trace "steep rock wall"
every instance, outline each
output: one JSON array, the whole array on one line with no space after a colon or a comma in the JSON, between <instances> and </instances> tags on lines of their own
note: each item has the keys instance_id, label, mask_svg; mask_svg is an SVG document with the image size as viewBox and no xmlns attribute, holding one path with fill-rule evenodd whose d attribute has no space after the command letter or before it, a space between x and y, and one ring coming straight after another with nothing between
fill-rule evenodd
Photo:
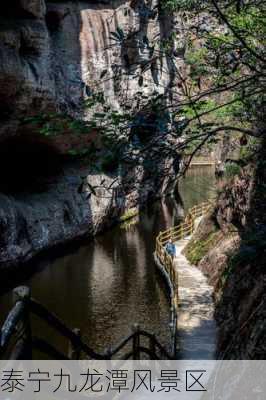
<instances>
[{"instance_id":1,"label":"steep rock wall","mask_svg":"<svg viewBox=\"0 0 266 400\"><path fill-rule=\"evenodd\" d=\"M224 187L214 208L202 221L192 240L185 250L187 257L193 261L196 257L198 267L207 275L209 282L215 287L216 316L218 327L217 357L227 359L264 359L266 354L266 344L265 329L266 324L265 301L266 278L265 269L265 251L266 247L265 236L266 229L265 210L266 199L265 190L265 151L266 147L264 141L259 154L255 171L247 170Z\"/></svg>"},{"instance_id":2,"label":"steep rock wall","mask_svg":"<svg viewBox=\"0 0 266 400\"><path fill-rule=\"evenodd\" d=\"M150 95L155 90L159 93L166 91L174 78L172 67L164 57L157 58L153 72L147 69L141 90L134 77L147 60L147 50L138 46L144 35L149 40L156 40L158 46L171 32L173 16L162 13L157 0L115 1L78 1L12 0L1 6L0 29L0 93L2 101L0 107L0 146L12 137L20 137L20 142L11 142L11 149L5 158L6 165L1 165L2 171L14 168L11 181L3 186L12 190L0 192L0 264L1 268L27 261L41 250L84 236L92 236L114 223L127 208L143 206L148 200L159 196L172 189L179 160L165 158L163 154L150 171L144 161L135 167L129 166L112 173L104 173L85 164L64 165L41 186L40 190L27 189L26 181L28 177L16 173L24 162L22 155L18 163L13 146L18 146L28 132L22 122L24 117L51 112L65 113L78 118L89 118L84 111L83 103L92 90L102 89L106 100L116 109L133 104L136 98L135 94L140 91L145 95ZM111 32L115 32L119 26L127 36L128 45L123 48L111 40ZM37 171L36 163L28 163L26 171ZM32 136L30 146L38 145L39 137ZM52 160L47 155L47 169ZM163 172L166 167L168 172L166 177ZM104 79L100 79L104 72Z\"/></svg>"},{"instance_id":3,"label":"steep rock wall","mask_svg":"<svg viewBox=\"0 0 266 400\"><path fill-rule=\"evenodd\" d=\"M159 15L157 0L115 1L54 1L34 0L27 2L23 0L10 0L10 6L2 6L0 21L0 94L2 99L0 111L1 122L0 133L0 140L7 136L16 134L22 117L54 110L65 112L77 117L84 117L83 101L92 89L102 89L108 102L117 108L128 103L131 105L135 95L139 90L148 95L154 91L163 92L172 78L170 67L164 57L158 59L154 73L156 77L147 70L144 86L140 90L134 75L148 59L147 49L141 48L140 43L144 36L153 42L155 38L159 46L160 41L170 35L173 18L171 15ZM115 32L119 26L127 37L128 44L122 48L112 38L111 32ZM106 73L104 79L100 79L102 72Z\"/></svg>"},{"instance_id":4,"label":"steep rock wall","mask_svg":"<svg viewBox=\"0 0 266 400\"><path fill-rule=\"evenodd\" d=\"M130 171L133 180L131 184L121 176L100 174L87 167L75 166L66 167L63 172L49 184L44 192L12 195L0 194L0 269L4 270L7 267L27 261L42 250L82 237L91 237L108 228L114 223L119 221L119 217L128 209L133 208L139 209L151 200L161 196L168 181L159 173L151 180L145 180L145 170L141 168ZM95 188L92 194L91 187Z\"/></svg>"}]
</instances>

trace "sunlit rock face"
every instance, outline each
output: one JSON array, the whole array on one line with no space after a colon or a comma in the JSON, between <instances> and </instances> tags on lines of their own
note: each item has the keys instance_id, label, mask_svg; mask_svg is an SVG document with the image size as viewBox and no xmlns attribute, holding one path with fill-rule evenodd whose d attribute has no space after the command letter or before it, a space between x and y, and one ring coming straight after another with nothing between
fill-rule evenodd
<instances>
[{"instance_id":1,"label":"sunlit rock face","mask_svg":"<svg viewBox=\"0 0 266 400\"><path fill-rule=\"evenodd\" d=\"M10 0L7 5L1 5L0 30L0 92L1 98L0 115L1 119L0 138L17 133L20 118L45 111L55 110L69 113L74 116L82 117L84 112L82 107L83 101L93 90L103 90L106 98L114 107L118 108L135 100L135 94L140 91L144 94L151 94L155 90L160 93L166 89L173 78L172 65L163 57L157 57L161 41L170 35L173 21L173 17L160 11L158 0L146 1L142 0L122 1L78 1ZM152 69L148 69L143 75L144 80L141 89L138 84L138 74L151 57L155 57ZM117 32L118 27L125 38L122 45L114 37L112 32ZM148 48L155 40L156 44L153 56Z\"/></svg>"},{"instance_id":2,"label":"sunlit rock face","mask_svg":"<svg viewBox=\"0 0 266 400\"><path fill-rule=\"evenodd\" d=\"M160 9L158 0L108 1L76 1L10 0L1 6L0 27L0 143L7 153L2 161L2 176L0 172L0 267L22 263L44 249L87 235L92 236L112 225L126 209L133 207L141 207L152 198L158 197L173 184L179 162L162 154L152 171L143 163L135 167L121 168L115 172L105 173L96 171L84 161L75 165L57 167L48 175L45 160L51 167L50 143L45 143L44 138L37 136L39 132L26 132L26 127L21 123L23 118L57 111L77 118L89 118L84 109L84 99L88 98L92 91L102 90L106 101L117 109L135 106L139 94L148 96L154 92L170 94L172 82L174 78L173 65L159 53L160 43L171 34L173 16L164 14ZM148 47L155 40L156 44L153 50L156 55L152 67L143 72L143 83L139 85L139 73L153 55ZM65 132L64 145L71 145L74 140L70 132ZM119 30L124 38L122 45L113 39ZM60 138L56 137L52 144L61 150ZM90 190L96 185L96 195ZM19 151L12 151L13 147L19 147ZM43 175L40 183L39 170ZM18 135L29 133L28 137ZM57 153L54 159L57 165Z\"/></svg>"},{"instance_id":3,"label":"sunlit rock face","mask_svg":"<svg viewBox=\"0 0 266 400\"><path fill-rule=\"evenodd\" d=\"M114 106L118 107L122 104L131 104L135 94L141 90L143 94L149 95L155 90L159 92L163 92L171 80L171 71L165 59L161 57L155 58L159 52L159 45L162 39L166 39L171 33L172 16L165 18L158 10L158 0L147 1L139 0L128 2L109 2L113 5L109 7L104 4L81 9L81 15L82 27L80 37L83 81L88 85L96 86L104 72L104 82L101 86ZM138 74L152 57L156 59L152 67L143 74L143 84L140 90L138 83ZM120 46L112 33L119 29L123 30L121 34L126 38ZM149 47L155 42L157 43L152 56ZM166 24L169 28L167 34Z\"/></svg>"}]
</instances>

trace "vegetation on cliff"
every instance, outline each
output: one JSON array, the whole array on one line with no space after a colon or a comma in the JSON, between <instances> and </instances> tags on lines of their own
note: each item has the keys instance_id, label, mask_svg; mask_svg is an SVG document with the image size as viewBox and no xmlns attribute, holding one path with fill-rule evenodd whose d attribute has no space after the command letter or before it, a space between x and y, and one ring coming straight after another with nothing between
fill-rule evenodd
<instances>
[{"instance_id":1,"label":"vegetation on cliff","mask_svg":"<svg viewBox=\"0 0 266 400\"><path fill-rule=\"evenodd\" d=\"M223 191L219 194L215 207L203 220L193 238L185 250L187 257L193 262L207 275L210 282L215 287L216 317L219 326L218 345L217 351L220 358L253 359L264 359L266 352L265 343L266 339L265 334L266 315L265 310L265 292L266 282L265 278L266 224L265 214L266 194L265 185L266 181L265 168L266 144L264 140L259 149L256 157L253 161L253 168L245 168L241 174L223 183Z\"/></svg>"},{"instance_id":2,"label":"vegetation on cliff","mask_svg":"<svg viewBox=\"0 0 266 400\"><path fill-rule=\"evenodd\" d=\"M110 35L106 52L111 48L121 52L124 61L121 70L124 82L133 81L138 89L131 98L130 89L125 91L125 100L121 102L120 109L115 109L101 87L109 81L114 81L117 77L115 71L113 75L105 66L101 71L99 81L90 87L86 86L84 106L85 120L75 120L66 116L37 118L41 134L51 138L70 132L63 140L69 155L78 157L94 153L103 159L104 169L114 163L115 170L124 162L142 166L143 161L152 149L154 162L162 155L174 157L178 153L186 153L185 169L193 157L205 146L214 146L222 135L228 135L235 146L242 148L263 136L265 130L262 120L265 89L265 53L263 45L263 39L265 35L265 24L263 19L264 3L259 1L222 1L208 0L201 2L190 0L162 0L157 4L132 6L136 13L141 15L145 26L156 18L162 24L171 19L171 26L165 26L159 42L143 33L118 26ZM163 59L167 62L169 79L166 83L159 71ZM147 95L144 90L145 85L150 85L150 78L156 88L152 94ZM79 136L79 146L73 140L67 145L72 133ZM98 139L97 146L91 146L95 141L95 132ZM99 146L105 150L97 154L97 150ZM35 116L28 122L36 122Z\"/></svg>"}]
</instances>

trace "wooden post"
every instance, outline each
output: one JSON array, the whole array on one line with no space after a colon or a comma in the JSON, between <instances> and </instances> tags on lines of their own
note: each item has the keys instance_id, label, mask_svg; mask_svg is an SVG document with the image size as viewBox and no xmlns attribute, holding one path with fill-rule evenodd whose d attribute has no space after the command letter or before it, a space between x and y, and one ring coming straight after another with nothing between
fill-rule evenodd
<instances>
[{"instance_id":1,"label":"wooden post","mask_svg":"<svg viewBox=\"0 0 266 400\"><path fill-rule=\"evenodd\" d=\"M70 341L69 344L68 357L72 360L80 360L81 350L79 345L74 343ZM73 331L77 336L79 338L81 338L81 333L80 329L75 328Z\"/></svg>"},{"instance_id":2,"label":"wooden post","mask_svg":"<svg viewBox=\"0 0 266 400\"><path fill-rule=\"evenodd\" d=\"M177 274L175 269L173 269L173 284L175 292L178 284L177 279Z\"/></svg>"},{"instance_id":3,"label":"wooden post","mask_svg":"<svg viewBox=\"0 0 266 400\"><path fill-rule=\"evenodd\" d=\"M177 336L178 332L177 323L177 315L175 315L174 318L174 328L173 337L174 335L173 340L173 358L176 359L177 355Z\"/></svg>"},{"instance_id":4,"label":"wooden post","mask_svg":"<svg viewBox=\"0 0 266 400\"><path fill-rule=\"evenodd\" d=\"M155 336L156 335L152 334L149 340L149 349L151 353L151 357L152 356L154 357L150 359L156 359L156 351L155 340Z\"/></svg>"},{"instance_id":5,"label":"wooden post","mask_svg":"<svg viewBox=\"0 0 266 400\"><path fill-rule=\"evenodd\" d=\"M108 347L105 353L106 354L105 359L110 360L112 359L112 353L113 351L111 346L108 346Z\"/></svg>"},{"instance_id":6,"label":"wooden post","mask_svg":"<svg viewBox=\"0 0 266 400\"><path fill-rule=\"evenodd\" d=\"M193 232L194 224L194 219L192 215L191 221L190 225L191 223L190 230L190 234L194 233Z\"/></svg>"},{"instance_id":7,"label":"wooden post","mask_svg":"<svg viewBox=\"0 0 266 400\"><path fill-rule=\"evenodd\" d=\"M132 331L134 335L133 338L133 359L135 360L139 360L140 358L140 339L139 330L139 326L138 324L134 324L132 328Z\"/></svg>"},{"instance_id":8,"label":"wooden post","mask_svg":"<svg viewBox=\"0 0 266 400\"><path fill-rule=\"evenodd\" d=\"M30 320L29 300L31 296L31 292L29 287L24 286L20 286L13 290L13 301L15 305L19 301L23 302L24 306L24 314L22 320L18 324L17 330L19 335L11 355L11 359L19 359L32 360L32 336Z\"/></svg>"}]
</instances>

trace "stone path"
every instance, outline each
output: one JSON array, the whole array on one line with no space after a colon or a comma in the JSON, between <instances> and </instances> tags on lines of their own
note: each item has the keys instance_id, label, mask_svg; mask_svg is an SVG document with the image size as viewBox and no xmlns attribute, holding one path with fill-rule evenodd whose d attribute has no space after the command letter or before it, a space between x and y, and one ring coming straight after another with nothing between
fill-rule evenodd
<instances>
[{"instance_id":1,"label":"stone path","mask_svg":"<svg viewBox=\"0 0 266 400\"><path fill-rule=\"evenodd\" d=\"M215 359L216 335L216 324L213 317L214 307L212 295L213 291L211 286L208 285L206 277L202 273L197 267L191 265L184 255L180 254L188 242L190 237L176 242L176 250L175 265L178 272L179 301L178 318L178 331L180 350L177 358L184 359Z\"/></svg>"}]
</instances>

